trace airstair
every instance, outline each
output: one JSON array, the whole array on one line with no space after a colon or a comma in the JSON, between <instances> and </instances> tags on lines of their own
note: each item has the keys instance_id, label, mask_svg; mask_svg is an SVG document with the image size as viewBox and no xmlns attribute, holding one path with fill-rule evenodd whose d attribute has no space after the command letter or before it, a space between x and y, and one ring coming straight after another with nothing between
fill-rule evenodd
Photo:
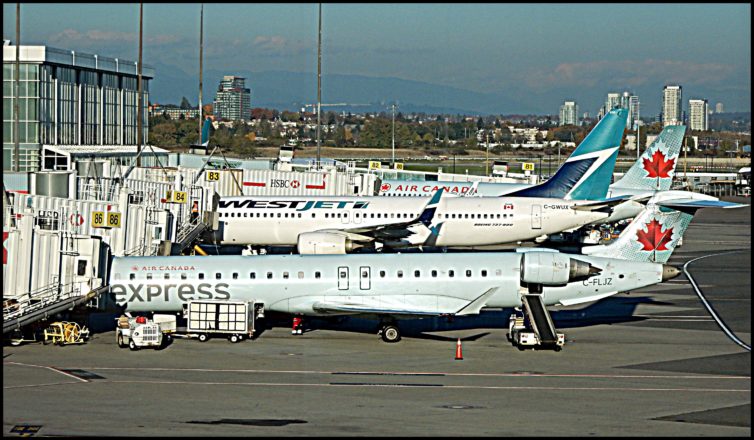
<instances>
[{"instance_id":1,"label":"airstair","mask_svg":"<svg viewBox=\"0 0 754 440\"><path fill-rule=\"evenodd\" d=\"M540 286L531 285L533 292L527 287L521 287L519 291L522 302L522 317L517 313L511 314L509 325L509 336L512 342L522 351L526 346L552 348L559 352L565 340L564 334L557 332L550 314L546 308Z\"/></svg>"}]
</instances>

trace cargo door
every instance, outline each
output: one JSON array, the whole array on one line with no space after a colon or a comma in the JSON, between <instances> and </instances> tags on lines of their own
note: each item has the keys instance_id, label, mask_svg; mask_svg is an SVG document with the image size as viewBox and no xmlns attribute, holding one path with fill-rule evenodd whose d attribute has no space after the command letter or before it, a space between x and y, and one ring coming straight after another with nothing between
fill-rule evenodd
<instances>
[{"instance_id":1,"label":"cargo door","mask_svg":"<svg viewBox=\"0 0 754 440\"><path fill-rule=\"evenodd\" d=\"M338 267L338 290L348 290L349 286L349 268L344 266L340 266L342 267Z\"/></svg>"},{"instance_id":2,"label":"cargo door","mask_svg":"<svg viewBox=\"0 0 754 440\"><path fill-rule=\"evenodd\" d=\"M370 267L362 266L360 269L360 290L369 290L371 286Z\"/></svg>"},{"instance_id":3,"label":"cargo door","mask_svg":"<svg viewBox=\"0 0 754 440\"><path fill-rule=\"evenodd\" d=\"M542 211L541 205L535 204L532 207L532 212L531 216L532 224L532 229L541 229L542 225L541 215Z\"/></svg>"}]
</instances>

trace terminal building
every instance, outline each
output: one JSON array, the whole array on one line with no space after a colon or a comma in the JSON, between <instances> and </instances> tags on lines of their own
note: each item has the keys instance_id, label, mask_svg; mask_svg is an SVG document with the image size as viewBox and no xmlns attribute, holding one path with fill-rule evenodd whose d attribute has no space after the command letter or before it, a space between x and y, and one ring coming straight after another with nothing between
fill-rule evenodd
<instances>
[{"instance_id":1,"label":"terminal building","mask_svg":"<svg viewBox=\"0 0 754 440\"><path fill-rule=\"evenodd\" d=\"M99 146L116 146L123 150L132 147L136 153L137 135L138 62L43 46L19 46L18 135L18 154L15 145L15 98L16 46L4 40L3 56L3 171L33 172L42 169L41 152L46 147L88 146L95 149ZM154 69L145 65L142 69L143 138L141 144L146 146L148 137L147 109L150 81L154 76Z\"/></svg>"}]
</instances>

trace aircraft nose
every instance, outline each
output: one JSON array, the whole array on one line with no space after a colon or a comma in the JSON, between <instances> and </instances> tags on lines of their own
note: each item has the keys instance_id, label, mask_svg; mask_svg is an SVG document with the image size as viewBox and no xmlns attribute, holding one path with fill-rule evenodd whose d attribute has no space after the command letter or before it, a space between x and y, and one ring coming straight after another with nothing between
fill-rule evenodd
<instances>
[{"instance_id":1,"label":"aircraft nose","mask_svg":"<svg viewBox=\"0 0 754 440\"><path fill-rule=\"evenodd\" d=\"M671 265L663 265L662 280L662 281L666 281L673 278L677 277L681 272L679 269Z\"/></svg>"}]
</instances>

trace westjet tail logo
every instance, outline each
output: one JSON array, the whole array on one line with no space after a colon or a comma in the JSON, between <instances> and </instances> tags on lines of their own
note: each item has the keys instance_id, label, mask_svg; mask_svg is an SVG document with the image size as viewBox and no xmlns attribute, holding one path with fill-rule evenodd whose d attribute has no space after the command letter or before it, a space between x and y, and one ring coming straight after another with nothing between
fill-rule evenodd
<instances>
[{"instance_id":1,"label":"westjet tail logo","mask_svg":"<svg viewBox=\"0 0 754 440\"><path fill-rule=\"evenodd\" d=\"M286 208L298 211L306 211L312 209L364 209L368 207L369 202L361 201L303 201L299 200L287 201L261 201L248 199L248 200L219 201L219 209L235 208L260 209L282 209Z\"/></svg>"}]
</instances>

